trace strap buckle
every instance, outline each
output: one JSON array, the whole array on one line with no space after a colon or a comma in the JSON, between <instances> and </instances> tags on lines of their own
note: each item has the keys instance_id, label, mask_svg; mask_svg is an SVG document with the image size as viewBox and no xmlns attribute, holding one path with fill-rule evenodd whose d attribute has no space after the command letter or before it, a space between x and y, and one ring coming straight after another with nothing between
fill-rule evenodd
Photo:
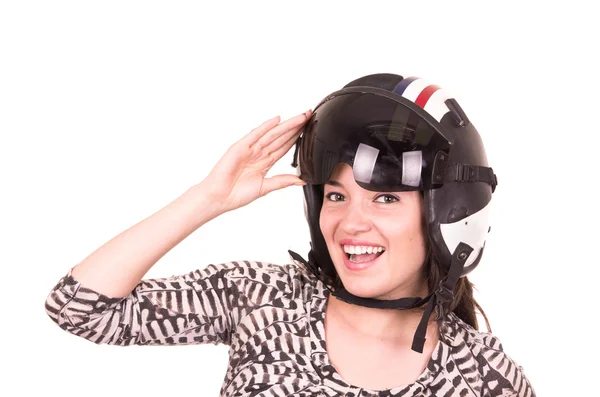
<instances>
[{"instance_id":1,"label":"strap buckle","mask_svg":"<svg viewBox=\"0 0 600 397\"><path fill-rule=\"evenodd\" d=\"M489 183L492 189L492 193L494 192L498 183L497 177L492 168L488 167L477 166L473 166L468 164L455 164L454 175L454 181L461 182L484 182Z\"/></svg>"},{"instance_id":2,"label":"strap buckle","mask_svg":"<svg viewBox=\"0 0 600 397\"><path fill-rule=\"evenodd\" d=\"M471 182L475 181L475 170L471 165L465 164L456 164L455 167L456 167L455 174L457 180L461 182Z\"/></svg>"},{"instance_id":3,"label":"strap buckle","mask_svg":"<svg viewBox=\"0 0 600 397\"><path fill-rule=\"evenodd\" d=\"M446 287L444 282L440 282L440 284L435 292L436 297L436 301L443 304L444 303L449 302L453 299L454 293L453 295L453 291Z\"/></svg>"}]
</instances>

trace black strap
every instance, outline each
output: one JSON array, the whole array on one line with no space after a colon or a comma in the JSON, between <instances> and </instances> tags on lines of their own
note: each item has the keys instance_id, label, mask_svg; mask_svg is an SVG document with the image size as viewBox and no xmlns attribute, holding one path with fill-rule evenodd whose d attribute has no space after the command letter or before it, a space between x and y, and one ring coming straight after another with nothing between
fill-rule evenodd
<instances>
[{"instance_id":1,"label":"black strap","mask_svg":"<svg viewBox=\"0 0 600 397\"><path fill-rule=\"evenodd\" d=\"M365 307L383 309L410 309L422 306L424 304L430 301L433 295L432 293L424 298L415 297L413 298L402 298L394 300L381 300L370 298L364 298L353 295L344 288L334 290L333 295L341 300L351 304L354 304Z\"/></svg>"},{"instance_id":2,"label":"black strap","mask_svg":"<svg viewBox=\"0 0 600 397\"><path fill-rule=\"evenodd\" d=\"M497 185L498 184L497 177L494 173L492 167L487 167L464 164L455 164L448 170L445 180L452 182L484 182L490 184L492 187L492 192L494 192Z\"/></svg>"},{"instance_id":3,"label":"black strap","mask_svg":"<svg viewBox=\"0 0 600 397\"><path fill-rule=\"evenodd\" d=\"M473 248L466 244L461 242L456 248L451 259L450 267L447 275L439 284L438 288L434 293L433 299L431 299L424 312L413 338L412 350L417 352L422 353L426 337L427 325L434 305L436 305L437 316L435 320L439 320L445 317L443 303L450 302L453 298L453 291L462 273L462 270L466 261L473 250Z\"/></svg>"},{"instance_id":4,"label":"black strap","mask_svg":"<svg viewBox=\"0 0 600 397\"><path fill-rule=\"evenodd\" d=\"M330 291L332 295L341 300L348 303L370 308L389 309L410 309L422 306L432 298L433 292L424 298L415 297L413 298L402 298L394 300L381 300L370 298L364 298L356 296L350 293L343 287L332 290L326 283L325 285ZM304 264L310 272L314 274L317 278L321 278L321 270L310 259L310 253L309 256L309 260L307 261L301 256L293 251L287 250L293 259Z\"/></svg>"},{"instance_id":5,"label":"black strap","mask_svg":"<svg viewBox=\"0 0 600 397\"><path fill-rule=\"evenodd\" d=\"M441 320L445 316L443 304L453 300L453 291L462 273L462 270L466 261L474 249L466 244L461 242L456 248L451 259L451 263L446 277L440 281L438 288L424 298L402 298L394 300L380 300L369 298L362 298L351 294L342 287L333 291L327 287L333 295L342 300L349 303L372 308L393 309L410 309L415 308L427 303L423 315L415 332L411 349L422 354L426 338L427 325L434 306L436 306L437 315L436 320ZM306 261L298 254L288 249L288 252L292 258L305 264L308 269L319 278L321 270L311 261Z\"/></svg>"},{"instance_id":6,"label":"black strap","mask_svg":"<svg viewBox=\"0 0 600 397\"><path fill-rule=\"evenodd\" d=\"M426 338L427 324L435 303L435 298L430 300L424 311L423 315L414 335L412 344L411 349L419 353L423 353L424 342L425 344Z\"/></svg>"}]
</instances>

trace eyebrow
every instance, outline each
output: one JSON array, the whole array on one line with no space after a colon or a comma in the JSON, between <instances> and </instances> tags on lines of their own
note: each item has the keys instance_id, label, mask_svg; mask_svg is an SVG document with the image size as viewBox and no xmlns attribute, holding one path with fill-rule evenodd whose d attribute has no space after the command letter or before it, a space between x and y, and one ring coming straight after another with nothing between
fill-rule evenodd
<instances>
[{"instance_id":1,"label":"eyebrow","mask_svg":"<svg viewBox=\"0 0 600 397\"><path fill-rule=\"evenodd\" d=\"M336 187L340 187L344 188L343 184L335 180L330 180L324 183L327 185L336 186Z\"/></svg>"}]
</instances>

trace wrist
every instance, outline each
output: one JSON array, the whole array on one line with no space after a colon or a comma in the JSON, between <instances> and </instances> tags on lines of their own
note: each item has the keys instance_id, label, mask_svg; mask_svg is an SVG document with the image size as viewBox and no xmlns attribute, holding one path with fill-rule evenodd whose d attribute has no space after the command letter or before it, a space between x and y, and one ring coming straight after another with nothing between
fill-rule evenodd
<instances>
[{"instance_id":1,"label":"wrist","mask_svg":"<svg viewBox=\"0 0 600 397\"><path fill-rule=\"evenodd\" d=\"M198 227L226 212L221 206L221 201L206 186L201 183L191 186L186 192L185 192L181 198L192 206L195 219Z\"/></svg>"}]
</instances>

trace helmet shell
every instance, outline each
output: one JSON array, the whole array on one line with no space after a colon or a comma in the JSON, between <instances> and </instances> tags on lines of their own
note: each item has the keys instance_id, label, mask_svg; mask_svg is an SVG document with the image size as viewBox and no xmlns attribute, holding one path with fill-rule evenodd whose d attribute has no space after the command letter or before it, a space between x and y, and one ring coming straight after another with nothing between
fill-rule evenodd
<instances>
[{"instance_id":1,"label":"helmet shell","mask_svg":"<svg viewBox=\"0 0 600 397\"><path fill-rule=\"evenodd\" d=\"M450 142L449 157L450 164L464 164L474 166L489 167L483 143L478 132L455 100L446 91L419 78L413 77L406 78L393 74L372 74L354 80L322 100L314 110L312 119L305 125L305 132L309 129L321 106L346 91L351 91L363 87L386 96L409 108L432 125ZM479 181L473 182L452 182L446 181L435 188L423 188L423 192L427 230L436 257L440 265L447 271L455 248L462 242L472 247L473 251L465 262L460 276L468 275L480 262L485 242L485 238L489 230L488 213L493 190L491 184ZM311 250L308 255L310 261L326 275L334 281L336 273L320 228L319 219L323 201L323 184L308 183L303 186L305 211L311 238ZM302 178L302 169L309 167L306 159L310 157L313 143L306 139L300 139L296 150L304 154L299 157L298 174Z\"/></svg>"}]
</instances>

